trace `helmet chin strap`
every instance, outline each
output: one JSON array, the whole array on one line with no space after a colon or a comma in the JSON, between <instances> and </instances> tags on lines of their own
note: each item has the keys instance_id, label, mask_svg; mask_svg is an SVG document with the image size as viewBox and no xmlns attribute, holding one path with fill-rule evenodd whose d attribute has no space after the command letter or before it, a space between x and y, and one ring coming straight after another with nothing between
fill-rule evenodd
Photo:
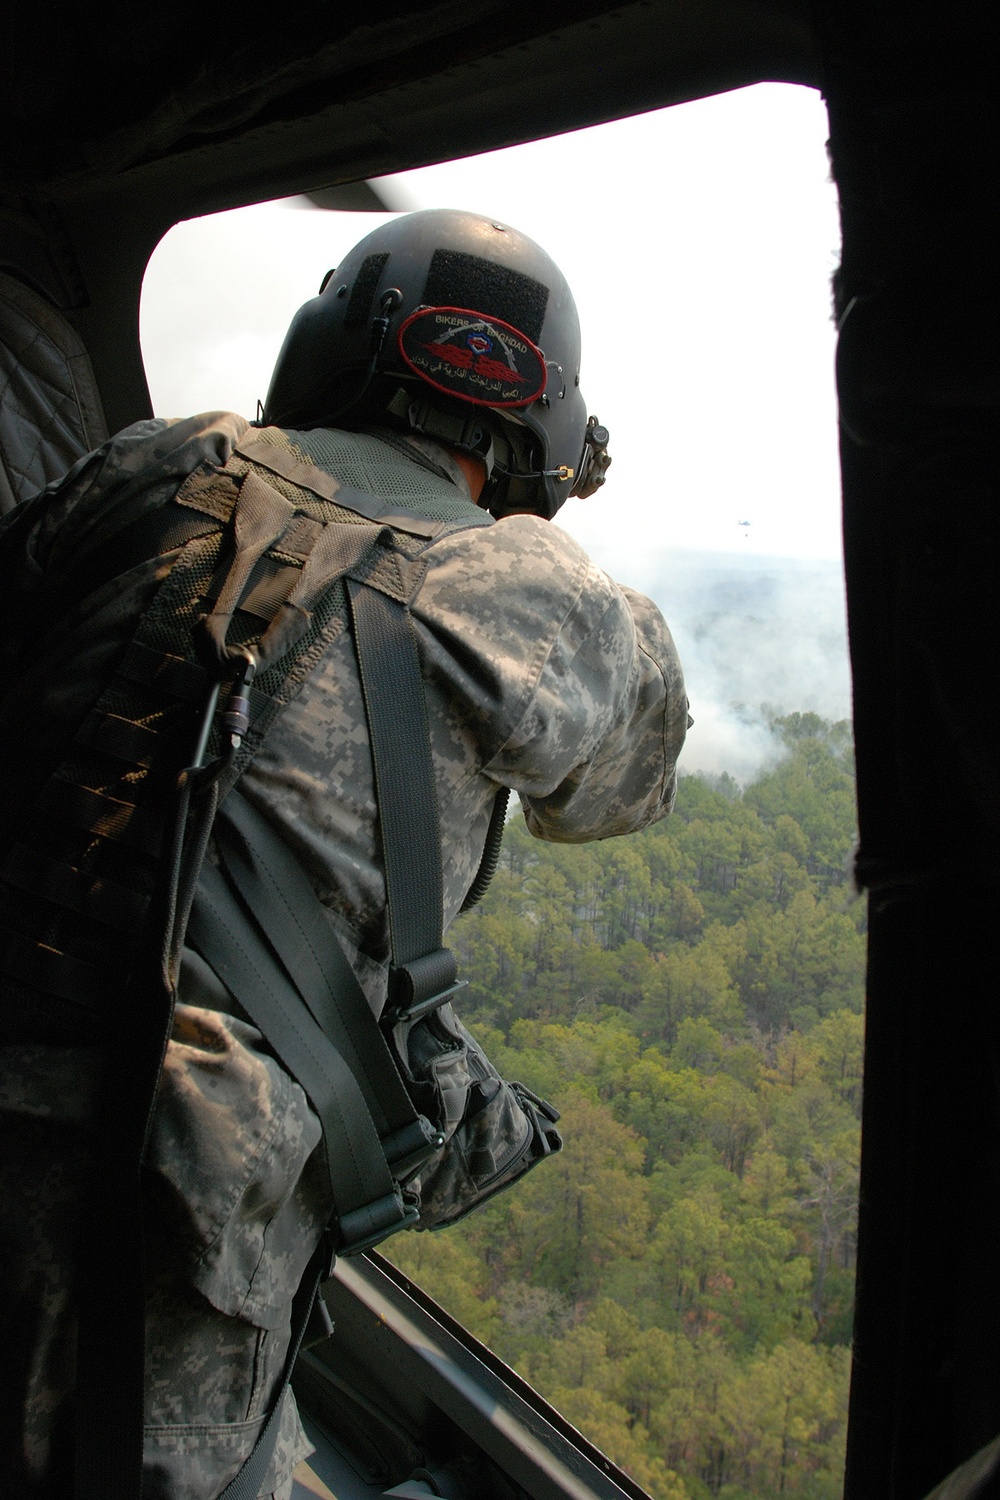
<instances>
[{"instance_id":1,"label":"helmet chin strap","mask_svg":"<svg viewBox=\"0 0 1000 1500\"><path fill-rule=\"evenodd\" d=\"M466 418L463 414L442 410L433 403L400 387L386 407L387 414L407 423L409 429L483 463L486 477L476 503L496 515L507 514L507 507L501 503L499 510L495 508L498 490L503 480L531 480L549 477L564 479L572 476L572 470L531 471L519 472L504 467L497 458L495 434L476 415ZM516 507L514 513L542 514L529 504ZM501 438L500 442L507 452L513 454L513 448Z\"/></svg>"}]
</instances>

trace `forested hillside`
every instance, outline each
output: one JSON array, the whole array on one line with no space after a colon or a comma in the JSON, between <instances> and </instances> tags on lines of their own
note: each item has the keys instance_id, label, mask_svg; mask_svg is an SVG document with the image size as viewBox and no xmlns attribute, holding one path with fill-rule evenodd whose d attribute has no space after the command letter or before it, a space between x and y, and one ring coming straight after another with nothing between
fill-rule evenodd
<instances>
[{"instance_id":1,"label":"forested hillside","mask_svg":"<svg viewBox=\"0 0 1000 1500\"><path fill-rule=\"evenodd\" d=\"M776 721L787 751L779 765L742 790L731 780L683 779L674 816L638 836L589 846L548 846L529 838L519 821L507 829L500 871L482 905L456 923L450 936L470 984L461 1010L500 1069L555 1103L562 1112L566 1150L453 1231L399 1237L386 1247L391 1258L513 1365L659 1500L762 1500L790 1496L835 1500L841 1490L853 1274L862 1045L863 905L851 898L845 871L855 826L849 729L804 714Z\"/></svg>"}]
</instances>

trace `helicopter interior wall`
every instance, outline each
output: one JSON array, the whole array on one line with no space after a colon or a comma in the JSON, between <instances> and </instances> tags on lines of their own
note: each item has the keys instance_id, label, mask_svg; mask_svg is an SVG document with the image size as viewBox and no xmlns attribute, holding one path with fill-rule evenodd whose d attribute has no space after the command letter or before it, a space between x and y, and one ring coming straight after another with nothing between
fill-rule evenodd
<instances>
[{"instance_id":1,"label":"helicopter interior wall","mask_svg":"<svg viewBox=\"0 0 1000 1500\"><path fill-rule=\"evenodd\" d=\"M30 17L19 17L0 67L9 149L19 162L6 208L0 196L0 266L36 277L58 260L61 274L45 277L56 305L69 311L90 352L112 431L149 412L135 328L143 269L156 242L179 219L362 179L519 142L768 79L816 83L817 63L803 1L720 0L709 7L686 0L639 0L613 8L602 0L547 5L542 27L536 6L495 0L415 8L385 0L366 9L363 25L328 8L322 17L301 1L286 8L279 29L270 10L242 7L230 49L177 48L178 35L201 33L202 15L191 5L173 7L162 28L137 28L109 6L106 24L121 29L120 46L102 46L100 13L72 39L79 51L68 56L69 35L39 36ZM587 215L601 213L601 183L595 180L590 201L565 205L586 232ZM15 246L15 217L30 226L31 267ZM213 27L225 35L231 6L213 13Z\"/></svg>"},{"instance_id":2,"label":"helicopter interior wall","mask_svg":"<svg viewBox=\"0 0 1000 1500\"><path fill-rule=\"evenodd\" d=\"M817 0L812 8L648 0L613 8L602 2L536 5L469 0L460 7L370 6L363 27L327 6L321 34L311 5L290 4L277 28L272 11L220 8L208 47L194 5L157 9L158 26L130 21L126 5L80 10L68 30L47 34L44 10L21 8L2 62L6 152L0 185L0 268L49 298L83 337L112 429L149 411L138 345L138 289L151 248L177 218L470 153L763 79L821 83L830 109L833 163L844 215L844 258L839 280L845 529L861 826L859 878L873 893L858 1308L847 1488L849 1499L920 1500L949 1470L1000 1432L1000 1314L996 1270L1000 1238L1000 1041L995 1032L996 934L995 562L989 546L996 506L998 300L995 43L986 9L967 0L867 6L860 0ZM589 202L566 204L582 228L602 207L598 181Z\"/></svg>"}]
</instances>

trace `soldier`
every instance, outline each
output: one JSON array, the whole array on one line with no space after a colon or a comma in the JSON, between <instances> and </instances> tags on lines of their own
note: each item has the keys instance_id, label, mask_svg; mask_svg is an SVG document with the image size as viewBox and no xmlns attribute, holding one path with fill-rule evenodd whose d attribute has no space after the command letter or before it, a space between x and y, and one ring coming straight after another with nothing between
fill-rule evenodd
<instances>
[{"instance_id":1,"label":"soldier","mask_svg":"<svg viewBox=\"0 0 1000 1500\"><path fill-rule=\"evenodd\" d=\"M238 603L244 639L258 642L283 570L306 569L297 540L323 532L345 551L344 577L404 606L417 647L439 822L442 923L446 929L474 884L502 787L518 792L530 831L546 840L583 841L632 832L669 813L688 713L680 668L667 625L649 600L610 581L550 519L569 495L590 495L605 479L607 435L582 402L576 310L562 275L541 249L511 228L467 213L427 212L400 218L363 239L295 318L279 357L260 425L229 414L136 423L13 517L8 597L14 616L5 681L4 881L8 934L0 949L0 1108L6 1381L0 1473L5 1500L64 1500L72 1491L75 1272L101 1086L129 1054L121 1006L155 856L140 848L142 820L168 783L156 780L169 736L147 737L170 714L142 710L149 685L197 671L191 608L231 624ZM309 1449L283 1379L293 1295L335 1205L324 1168L319 1115L212 963L211 915L186 945L146 1159L145 1500L211 1500L238 1472L277 1398L279 1431L260 1494L290 1495L292 1467ZM311 650L271 691L270 723L240 775L239 794L305 872L374 1014L384 1016L392 951L383 849L363 689L349 623L329 590L298 610ZM435 1091L439 1148L404 1180L422 1224L447 1222L487 1193L453 1166L465 1130L484 1130L502 1159L504 1140L531 1125L539 1142L550 1130L542 1105L500 1083L445 1001L412 1029L394 1033L400 1073ZM239 547L256 525L269 574L248 573L226 606L227 577L197 569L234 504ZM84 828L84 854L72 854L69 826ZM94 756L118 758L97 786ZM471 1118L474 1089L491 1105Z\"/></svg>"}]
</instances>

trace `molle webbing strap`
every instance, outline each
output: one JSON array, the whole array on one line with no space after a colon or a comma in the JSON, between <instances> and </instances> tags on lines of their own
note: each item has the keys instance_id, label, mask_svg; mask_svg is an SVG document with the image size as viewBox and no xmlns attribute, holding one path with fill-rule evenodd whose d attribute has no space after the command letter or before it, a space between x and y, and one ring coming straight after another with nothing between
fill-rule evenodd
<instances>
[{"instance_id":1,"label":"molle webbing strap","mask_svg":"<svg viewBox=\"0 0 1000 1500\"><path fill-rule=\"evenodd\" d=\"M199 663L181 658L168 652L152 649L136 638L128 648L118 673L127 683L142 687L154 685L159 692L186 704L200 704L204 699L207 689L207 681L204 669Z\"/></svg>"},{"instance_id":2,"label":"molle webbing strap","mask_svg":"<svg viewBox=\"0 0 1000 1500\"><path fill-rule=\"evenodd\" d=\"M65 780L58 776L52 778L39 797L38 810L41 816L103 839L127 845L154 857L160 853L163 831L161 818L138 807L134 802L111 796ZM136 763L136 770L147 769Z\"/></svg>"},{"instance_id":3,"label":"molle webbing strap","mask_svg":"<svg viewBox=\"0 0 1000 1500\"><path fill-rule=\"evenodd\" d=\"M149 901L142 893L106 879L95 882L83 872L58 860L41 856L37 851L15 843L10 849L3 865L3 877L11 885L27 892L34 892L59 907L78 912L115 931L129 933L145 919Z\"/></svg>"},{"instance_id":4,"label":"molle webbing strap","mask_svg":"<svg viewBox=\"0 0 1000 1500\"><path fill-rule=\"evenodd\" d=\"M117 975L107 965L97 966L38 944L15 932L0 927L0 966L4 972L17 975L20 982L56 998L70 1002L86 1013L98 1018L110 983L122 981L124 964L119 957Z\"/></svg>"},{"instance_id":5,"label":"molle webbing strap","mask_svg":"<svg viewBox=\"0 0 1000 1500\"><path fill-rule=\"evenodd\" d=\"M94 704L34 801L10 812L0 863L0 883L8 925L35 947L30 966L16 959L11 942L0 953L5 988L28 1029L36 995L56 998L42 1007L81 1040L96 1040L115 1024L124 978L140 942L144 915L155 887L171 780L193 733L195 705L204 701L209 681L201 665L176 654L217 564L224 531L222 519L170 501L114 532L102 553L96 540L58 581L60 613L142 558L162 558L165 572L151 603L135 623L112 678L95 685ZM124 537L135 545L117 551Z\"/></svg>"},{"instance_id":6,"label":"molle webbing strap","mask_svg":"<svg viewBox=\"0 0 1000 1500\"><path fill-rule=\"evenodd\" d=\"M87 743L110 756L146 769L152 766L155 753L163 748L163 736L143 726L110 712L90 723L86 724L78 737L80 743Z\"/></svg>"}]
</instances>

